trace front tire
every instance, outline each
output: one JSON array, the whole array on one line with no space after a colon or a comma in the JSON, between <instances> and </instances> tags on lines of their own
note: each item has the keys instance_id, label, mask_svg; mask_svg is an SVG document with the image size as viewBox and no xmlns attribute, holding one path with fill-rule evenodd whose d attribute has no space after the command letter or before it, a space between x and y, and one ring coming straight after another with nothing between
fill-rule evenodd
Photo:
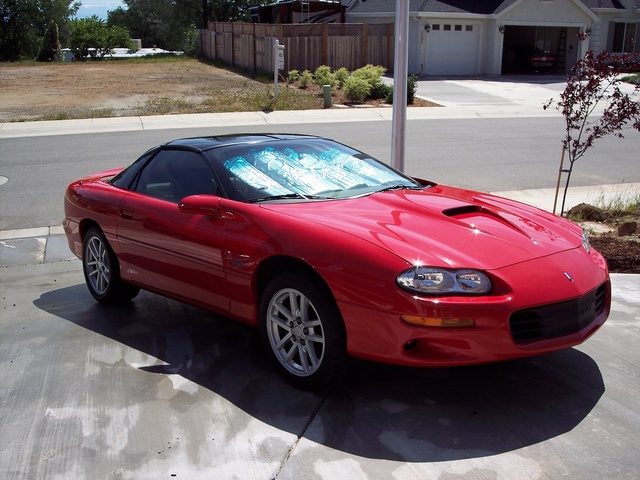
<instances>
[{"instance_id":1,"label":"front tire","mask_svg":"<svg viewBox=\"0 0 640 480\"><path fill-rule=\"evenodd\" d=\"M344 372L348 357L346 351L346 334L340 313L328 289L318 282L302 274L294 272L287 272L273 279L268 285L262 297L260 312L260 322L262 338L266 349L271 356L281 374L290 382L299 387L307 389L321 389L337 382Z\"/></svg>"},{"instance_id":2,"label":"front tire","mask_svg":"<svg viewBox=\"0 0 640 480\"><path fill-rule=\"evenodd\" d=\"M98 302L108 304L124 303L138 295L139 289L123 282L120 277L119 263L115 254L101 231L96 228L90 228L85 234L83 242L83 268L85 280L90 293Z\"/></svg>"}]
</instances>

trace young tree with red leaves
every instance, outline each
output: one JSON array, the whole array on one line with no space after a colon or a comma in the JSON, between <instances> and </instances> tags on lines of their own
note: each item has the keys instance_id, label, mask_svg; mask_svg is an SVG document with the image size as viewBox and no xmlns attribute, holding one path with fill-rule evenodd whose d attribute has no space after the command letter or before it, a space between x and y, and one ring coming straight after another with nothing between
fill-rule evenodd
<instances>
[{"instance_id":1,"label":"young tree with red leaves","mask_svg":"<svg viewBox=\"0 0 640 480\"><path fill-rule=\"evenodd\" d=\"M545 110L553 105L562 113L565 119L565 137L562 143L569 160L569 168L560 172L567 174L564 189L560 214L564 212L566 196L575 162L582 157L593 144L595 140L610 134L623 138L623 129L630 127L640 132L640 84L636 85L631 94L625 93L621 90L623 72L640 72L640 57L637 52L616 55L603 51L597 54L589 50L573 67L564 91L557 102L552 99L543 106ZM599 113L600 106L605 108Z\"/></svg>"}]
</instances>

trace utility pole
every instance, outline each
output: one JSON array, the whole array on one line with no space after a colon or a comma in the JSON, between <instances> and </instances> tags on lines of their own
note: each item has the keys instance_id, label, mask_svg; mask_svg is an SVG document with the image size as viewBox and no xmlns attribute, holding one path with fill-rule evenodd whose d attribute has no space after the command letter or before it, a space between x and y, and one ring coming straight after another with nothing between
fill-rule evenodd
<instances>
[{"instance_id":1,"label":"utility pole","mask_svg":"<svg viewBox=\"0 0 640 480\"><path fill-rule=\"evenodd\" d=\"M409 0L396 0L395 43L394 78L393 110L392 123L392 166L403 173L404 170L405 136L406 120L407 98L408 64L408 39L409 13Z\"/></svg>"}]
</instances>

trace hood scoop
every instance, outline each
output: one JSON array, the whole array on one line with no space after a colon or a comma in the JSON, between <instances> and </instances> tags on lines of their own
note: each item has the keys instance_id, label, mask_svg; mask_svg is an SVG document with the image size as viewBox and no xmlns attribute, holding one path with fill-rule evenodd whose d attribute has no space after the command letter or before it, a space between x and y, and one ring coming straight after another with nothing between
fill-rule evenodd
<instances>
[{"instance_id":1,"label":"hood scoop","mask_svg":"<svg viewBox=\"0 0 640 480\"><path fill-rule=\"evenodd\" d=\"M262 208L297 217L306 222L324 226L374 244L410 263L455 268L471 268L491 270L550 255L580 246L580 236L556 221L551 215L528 206L485 194L446 187L434 187L425 191L391 191L342 201L309 203L263 204Z\"/></svg>"},{"instance_id":2,"label":"hood scoop","mask_svg":"<svg viewBox=\"0 0 640 480\"><path fill-rule=\"evenodd\" d=\"M445 216L456 218L454 217L463 216L469 214L478 213L485 209L477 205L472 205L470 204L468 205L459 206L447 209L442 212Z\"/></svg>"},{"instance_id":3,"label":"hood scoop","mask_svg":"<svg viewBox=\"0 0 640 480\"><path fill-rule=\"evenodd\" d=\"M447 217L453 218L466 224L475 229L482 231L493 231L496 226L496 222L515 231L528 238L533 240L526 231L511 222L494 210L480 205L468 204L447 209L442 212Z\"/></svg>"}]
</instances>

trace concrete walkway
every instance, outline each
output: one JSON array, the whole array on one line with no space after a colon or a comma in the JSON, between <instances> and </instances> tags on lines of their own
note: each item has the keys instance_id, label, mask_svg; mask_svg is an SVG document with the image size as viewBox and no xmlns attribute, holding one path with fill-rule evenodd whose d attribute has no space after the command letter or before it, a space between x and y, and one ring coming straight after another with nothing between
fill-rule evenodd
<instances>
[{"instance_id":1,"label":"concrete walkway","mask_svg":"<svg viewBox=\"0 0 640 480\"><path fill-rule=\"evenodd\" d=\"M536 117L541 116L559 116L558 112L552 109L544 111L542 104L552 98L557 99L564 86L564 76L517 78L502 77L498 79L440 79L424 78L419 81L418 96L444 106L429 108L407 108L407 120L430 119ZM221 113L109 118L30 122L0 123L0 139L4 138L49 135L58 135L126 131L226 126L271 125L313 123L388 121L392 119L393 110L391 106L380 108L337 108L321 110L286 111L235 113Z\"/></svg>"}]
</instances>

